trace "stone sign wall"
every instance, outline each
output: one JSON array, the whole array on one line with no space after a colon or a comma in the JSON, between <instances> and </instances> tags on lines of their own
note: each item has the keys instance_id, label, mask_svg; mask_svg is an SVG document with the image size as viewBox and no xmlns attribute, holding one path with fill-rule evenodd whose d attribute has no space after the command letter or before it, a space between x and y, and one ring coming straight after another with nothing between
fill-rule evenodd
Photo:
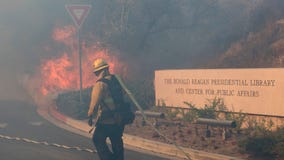
<instances>
[{"instance_id":1,"label":"stone sign wall","mask_svg":"<svg viewBox=\"0 0 284 160\"><path fill-rule=\"evenodd\" d=\"M260 68L258 69L206 69L184 70L161 70L155 71L155 87L156 105L162 105L178 107L189 107L183 102L188 102L197 106L198 107L202 107L214 98L222 98L230 111L258 114L284 116L284 68Z\"/></svg>"}]
</instances>

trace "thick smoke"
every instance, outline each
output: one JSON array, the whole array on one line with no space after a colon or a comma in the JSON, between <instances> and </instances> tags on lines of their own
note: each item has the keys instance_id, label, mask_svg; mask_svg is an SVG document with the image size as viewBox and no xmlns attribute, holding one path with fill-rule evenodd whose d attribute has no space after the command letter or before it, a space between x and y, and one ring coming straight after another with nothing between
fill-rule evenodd
<instances>
[{"instance_id":1,"label":"thick smoke","mask_svg":"<svg viewBox=\"0 0 284 160\"><path fill-rule=\"evenodd\" d=\"M52 8L58 11L56 4L63 5L56 1L34 0L4 0L0 2L0 72L1 76L0 83L0 99L30 100L30 96L19 82L21 82L27 74L33 74L39 64L42 57L46 57L51 55L45 55L44 49L44 45L49 39L52 27L57 19L50 18L52 17L56 17L54 12L52 12Z\"/></svg>"},{"instance_id":2,"label":"thick smoke","mask_svg":"<svg viewBox=\"0 0 284 160\"><path fill-rule=\"evenodd\" d=\"M120 58L129 66L129 77L141 79L146 78L152 80L154 70L161 69L184 69L204 67L207 63L216 59L229 48L231 44L245 37L251 32L256 32L269 22L279 19L283 17L283 4L282 0L273 0L269 1L259 0L138 0L98 0L94 1L90 0L2 0L0 4L0 72L1 76L0 83L0 99L30 99L22 84L26 87L37 83L31 83L29 77L36 73L42 59L53 57L58 54L57 49L64 49L59 45L54 43L51 38L54 27L69 25L73 23L65 8L65 4L83 3L92 5L92 9L81 30L81 35L85 42L86 46L100 43L102 48L104 47L119 53Z\"/></svg>"}]
</instances>

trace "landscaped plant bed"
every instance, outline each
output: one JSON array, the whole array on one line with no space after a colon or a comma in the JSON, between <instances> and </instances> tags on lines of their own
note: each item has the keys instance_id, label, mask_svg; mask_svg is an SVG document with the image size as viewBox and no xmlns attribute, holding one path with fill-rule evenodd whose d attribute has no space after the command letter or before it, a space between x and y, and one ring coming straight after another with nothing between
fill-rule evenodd
<instances>
[{"instance_id":1,"label":"landscaped plant bed","mask_svg":"<svg viewBox=\"0 0 284 160\"><path fill-rule=\"evenodd\" d=\"M273 123L263 118L248 118L244 113L236 114L232 114L225 112L217 112L221 109L223 111L227 111L223 103L219 99L215 99L203 108L199 109L188 103L190 110L186 111L179 109L168 109L166 106L159 109L156 107L153 111L161 112L166 115L164 119L156 118L147 118L147 123L145 124L141 116L137 116L133 124L126 126L125 133L147 139L171 144L171 142L183 147L231 156L245 159L258 160L280 160L284 159L284 127L272 131ZM79 98L77 92L69 92L58 96L56 103L59 111L73 118L81 120L87 120L87 114L88 106L90 99L90 88L84 92L84 103L79 103ZM207 125L194 124L194 119L199 118L205 118L218 119L223 116L226 119L236 120L237 128L226 128L228 135L225 140L223 135L224 131L224 127L216 127L208 126L210 133L210 138L207 133ZM247 127L245 130L241 127L245 122ZM157 133L152 126L155 126L161 134ZM164 136L165 136L172 141L167 141Z\"/></svg>"},{"instance_id":2,"label":"landscaped plant bed","mask_svg":"<svg viewBox=\"0 0 284 160\"><path fill-rule=\"evenodd\" d=\"M231 131L231 136L225 140L222 138L223 128L217 127L209 127L212 136L208 137L206 135L207 126L195 124L187 122L183 122L178 120L173 121L171 120L159 120L152 118L148 118L148 121L153 124L153 126L148 124L143 123L142 118L137 116L133 124L127 125L125 129L125 133L136 136L151 140L170 144L173 142L182 147L190 148L210 152L215 153L247 159L248 155L240 152L241 148L240 150L238 143L238 139L242 136ZM162 135L156 132L153 128L154 125ZM163 136L165 136L172 141L172 142L167 141ZM163 123L156 123L161 122Z\"/></svg>"}]
</instances>

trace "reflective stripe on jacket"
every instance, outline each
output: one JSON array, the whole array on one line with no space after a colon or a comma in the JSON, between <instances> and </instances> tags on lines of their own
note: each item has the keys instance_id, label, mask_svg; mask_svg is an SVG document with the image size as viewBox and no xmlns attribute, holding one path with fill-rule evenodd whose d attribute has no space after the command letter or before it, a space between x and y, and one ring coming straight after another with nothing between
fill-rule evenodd
<instances>
[{"instance_id":1,"label":"reflective stripe on jacket","mask_svg":"<svg viewBox=\"0 0 284 160\"><path fill-rule=\"evenodd\" d=\"M103 114L109 113L109 110L113 110L115 107L114 103L112 98L108 87L105 83L101 81L97 81L93 87L91 97L90 108L89 106L88 116L92 115L95 109L97 108L98 109L97 118L97 122L99 119L99 123L106 124L114 124L116 123L112 115L111 114L107 114L111 116L100 116ZM108 79L112 78L110 74L107 74L107 75L99 77L97 78L99 79L103 78Z\"/></svg>"}]
</instances>

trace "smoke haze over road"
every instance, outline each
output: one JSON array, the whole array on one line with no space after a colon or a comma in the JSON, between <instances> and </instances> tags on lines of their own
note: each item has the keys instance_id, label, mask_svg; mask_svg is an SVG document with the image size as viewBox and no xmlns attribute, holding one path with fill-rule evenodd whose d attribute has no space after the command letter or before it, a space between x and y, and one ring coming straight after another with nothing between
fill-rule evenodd
<instances>
[{"instance_id":1,"label":"smoke haze over road","mask_svg":"<svg viewBox=\"0 0 284 160\"><path fill-rule=\"evenodd\" d=\"M16 99L25 100L30 98L19 82L25 74L30 74L34 72L36 66L40 65L40 59L46 56L43 49L44 43L49 39L53 24L54 19L50 19L53 15L53 18L56 14L50 10L52 7L57 11L57 7L51 4L57 1L31 0L4 0L0 2L0 72L1 76L0 81L0 99Z\"/></svg>"}]
</instances>

